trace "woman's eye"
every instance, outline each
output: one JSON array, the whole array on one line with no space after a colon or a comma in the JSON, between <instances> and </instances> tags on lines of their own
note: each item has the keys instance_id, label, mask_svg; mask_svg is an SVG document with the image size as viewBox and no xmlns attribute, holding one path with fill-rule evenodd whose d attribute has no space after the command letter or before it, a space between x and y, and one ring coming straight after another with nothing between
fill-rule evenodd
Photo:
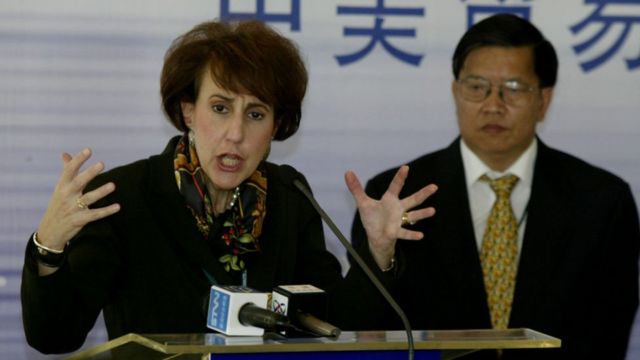
<instances>
[{"instance_id":1,"label":"woman's eye","mask_svg":"<svg viewBox=\"0 0 640 360\"><path fill-rule=\"evenodd\" d=\"M260 120L264 118L264 114L260 112L258 112L252 111L254 112L249 112L248 115L249 118L255 120Z\"/></svg>"},{"instance_id":2,"label":"woman's eye","mask_svg":"<svg viewBox=\"0 0 640 360\"><path fill-rule=\"evenodd\" d=\"M212 106L212 110L217 113L227 113L228 111L226 107L223 105L217 104Z\"/></svg>"}]
</instances>

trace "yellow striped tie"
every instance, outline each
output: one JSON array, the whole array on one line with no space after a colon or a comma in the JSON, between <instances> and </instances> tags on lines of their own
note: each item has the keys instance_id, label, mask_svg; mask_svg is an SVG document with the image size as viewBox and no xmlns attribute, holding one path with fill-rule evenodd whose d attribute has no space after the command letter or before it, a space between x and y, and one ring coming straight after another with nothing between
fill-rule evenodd
<instances>
[{"instance_id":1,"label":"yellow striped tie","mask_svg":"<svg viewBox=\"0 0 640 360\"><path fill-rule=\"evenodd\" d=\"M517 267L516 261L517 257L517 237L518 225L510 201L510 194L519 179L514 175L509 175L493 180L484 175L479 179L488 183L497 196L488 218L483 238L480 255L486 292L493 329L507 329L513 300Z\"/></svg>"}]
</instances>

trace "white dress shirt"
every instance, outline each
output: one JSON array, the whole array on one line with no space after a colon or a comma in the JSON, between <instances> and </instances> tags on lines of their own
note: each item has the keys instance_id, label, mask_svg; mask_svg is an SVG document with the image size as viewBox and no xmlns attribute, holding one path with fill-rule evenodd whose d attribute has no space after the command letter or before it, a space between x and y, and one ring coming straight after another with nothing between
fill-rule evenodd
<instances>
[{"instance_id":1,"label":"white dress shirt","mask_svg":"<svg viewBox=\"0 0 640 360\"><path fill-rule=\"evenodd\" d=\"M526 210L530 195L535 161L537 153L537 139L534 139L530 145L514 164L503 172L497 172L492 170L477 157L461 139L461 152L466 180L466 184L469 197L470 207L478 249L481 248L486 223L496 198L495 194L488 183L480 180L481 176L485 174L490 178L495 179L510 174L518 176L519 180L511 194L511 202L518 224L518 259L521 250L526 220Z\"/></svg>"}]
</instances>

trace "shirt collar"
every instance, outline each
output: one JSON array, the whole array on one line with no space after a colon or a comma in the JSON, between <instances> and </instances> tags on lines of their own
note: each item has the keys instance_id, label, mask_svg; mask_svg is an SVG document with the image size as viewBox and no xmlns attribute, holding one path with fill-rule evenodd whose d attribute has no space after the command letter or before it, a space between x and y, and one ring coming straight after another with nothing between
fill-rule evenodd
<instances>
[{"instance_id":1,"label":"shirt collar","mask_svg":"<svg viewBox=\"0 0 640 360\"><path fill-rule=\"evenodd\" d=\"M532 182L534 165L537 153L538 141L535 137L532 142L516 161L516 162L503 172L498 172L491 169L467 146L462 138L460 142L460 147L465 173L467 188L470 188L483 174L487 174L491 178L497 178L509 174L513 174L519 177L519 184L530 187Z\"/></svg>"}]
</instances>

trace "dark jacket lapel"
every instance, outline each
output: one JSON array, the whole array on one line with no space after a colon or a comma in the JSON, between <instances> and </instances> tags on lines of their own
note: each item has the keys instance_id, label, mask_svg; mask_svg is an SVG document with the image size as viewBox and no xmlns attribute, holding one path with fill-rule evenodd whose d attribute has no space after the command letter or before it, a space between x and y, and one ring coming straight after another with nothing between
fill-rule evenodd
<instances>
[{"instance_id":1,"label":"dark jacket lapel","mask_svg":"<svg viewBox=\"0 0 640 360\"><path fill-rule=\"evenodd\" d=\"M409 301L413 309L428 309L428 320L424 323L415 325L429 328L476 327L489 327L489 321L484 286L467 193L464 170L460 149L459 137L449 147L411 162L410 179L407 183L405 196L430 183L435 183L440 188L425 204L436 208L436 215L432 218L419 222L416 228L424 233L425 238L418 242L403 242L403 251L411 259L407 263L420 269L408 269L407 274L416 274L415 278L408 279L410 288L420 287L425 295ZM423 274L430 274L428 279L420 278ZM426 310L414 310L419 314Z\"/></svg>"},{"instance_id":2,"label":"dark jacket lapel","mask_svg":"<svg viewBox=\"0 0 640 360\"><path fill-rule=\"evenodd\" d=\"M552 276L565 252L566 242L566 226L573 210L567 197L573 192L559 179L555 179L553 175L558 172L554 167L554 159L553 150L549 149L542 141L538 140L538 152L534 169L534 175L528 209L527 220L519 264L510 326L518 326L526 314L534 313L534 309L547 279Z\"/></svg>"},{"instance_id":3,"label":"dark jacket lapel","mask_svg":"<svg viewBox=\"0 0 640 360\"><path fill-rule=\"evenodd\" d=\"M442 254L456 254L458 255L442 258L443 266L462 282L471 284L471 292L484 292L484 287L482 277L480 273L480 263L469 204L464 171L460 149L460 141L458 137L444 152L431 169L435 171L438 178L436 183L440 188L434 196L434 203L437 213L434 228L434 238L442 240ZM472 277L470 282L468 276Z\"/></svg>"}]
</instances>

